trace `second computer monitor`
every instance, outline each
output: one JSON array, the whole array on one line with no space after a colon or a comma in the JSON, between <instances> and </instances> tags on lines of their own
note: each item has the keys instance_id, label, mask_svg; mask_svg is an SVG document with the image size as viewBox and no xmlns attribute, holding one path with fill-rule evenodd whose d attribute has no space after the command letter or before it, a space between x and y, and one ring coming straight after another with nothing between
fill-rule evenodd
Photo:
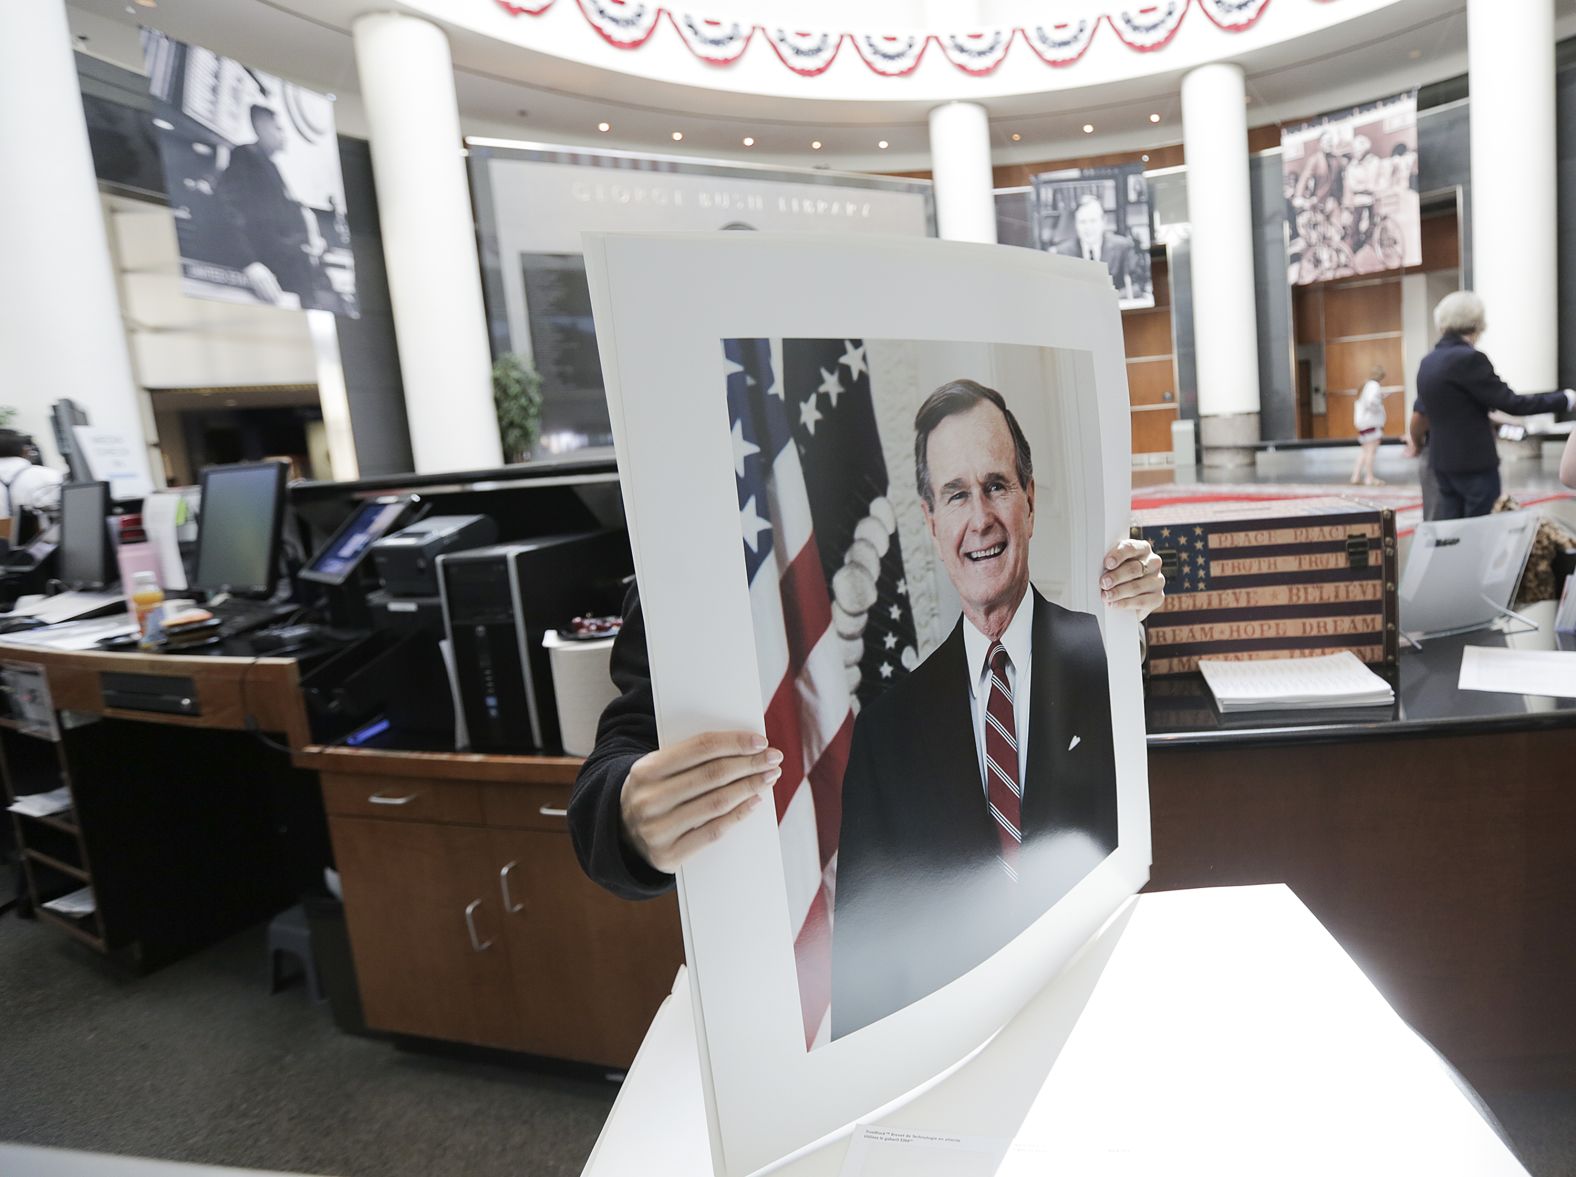
<instances>
[{"instance_id":1,"label":"second computer monitor","mask_svg":"<svg viewBox=\"0 0 1576 1177\"><path fill-rule=\"evenodd\" d=\"M109 534L106 520L110 510L109 484L105 482L65 483L61 488L60 508L61 515L56 577L69 588L77 590L101 590L113 581Z\"/></svg>"},{"instance_id":2,"label":"second computer monitor","mask_svg":"<svg viewBox=\"0 0 1576 1177\"><path fill-rule=\"evenodd\" d=\"M228 593L260 597L270 596L276 584L286 478L286 464L273 461L206 468L202 472L197 552L192 587L211 594Z\"/></svg>"}]
</instances>

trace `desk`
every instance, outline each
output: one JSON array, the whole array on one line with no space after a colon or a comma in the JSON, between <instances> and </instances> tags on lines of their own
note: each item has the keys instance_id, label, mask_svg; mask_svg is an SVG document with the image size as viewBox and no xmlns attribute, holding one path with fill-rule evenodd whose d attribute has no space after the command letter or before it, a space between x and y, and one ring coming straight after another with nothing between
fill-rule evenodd
<instances>
[{"instance_id":1,"label":"desk","mask_svg":"<svg viewBox=\"0 0 1576 1177\"><path fill-rule=\"evenodd\" d=\"M1437 1056L1401 1021L1308 910L1283 886L1141 895L1102 931L1073 963L973 1058L914 1100L875 1121L886 1127L1016 1139L1044 1150L1040 1172L1132 1174L1427 1173L1436 1177L1526 1174ZM652 1025L587 1166L586 1177L693 1177L710 1169L688 984L683 979ZM782 1177L836 1177L848 1144L834 1138L774 1172Z\"/></svg>"},{"instance_id":2,"label":"desk","mask_svg":"<svg viewBox=\"0 0 1576 1177\"><path fill-rule=\"evenodd\" d=\"M1478 1086L1563 1084L1576 1076L1576 844L1576 701L1457 690L1461 650L1468 644L1505 645L1506 637L1485 632L1404 650L1391 679L1398 691L1395 707L1340 712L1219 715L1200 677L1151 682L1147 696L1153 842L1151 891L1285 881L1343 944L1396 1009ZM1508 640L1554 648L1550 634Z\"/></svg>"},{"instance_id":3,"label":"desk","mask_svg":"<svg viewBox=\"0 0 1576 1177\"><path fill-rule=\"evenodd\" d=\"M284 744L305 742L308 730L296 664L292 659L225 656L162 656L57 650L0 637L0 661L5 667L12 715L0 719L0 764L11 796L69 788L72 809L49 818L14 817L32 894L44 900L87 885L94 891L98 910L75 920L40 909L40 919L100 953L124 951L138 968L157 965L268 917L295 902L326 862L326 830L314 777L291 767ZM27 722L18 701L23 695L35 695ZM272 747L255 733L271 733Z\"/></svg>"}]
</instances>

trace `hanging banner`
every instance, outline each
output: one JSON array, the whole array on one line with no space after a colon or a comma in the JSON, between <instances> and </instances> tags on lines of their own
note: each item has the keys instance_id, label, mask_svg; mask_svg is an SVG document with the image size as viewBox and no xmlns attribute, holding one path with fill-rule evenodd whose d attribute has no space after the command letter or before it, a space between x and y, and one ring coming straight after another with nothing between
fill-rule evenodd
<instances>
[{"instance_id":1,"label":"hanging banner","mask_svg":"<svg viewBox=\"0 0 1576 1177\"><path fill-rule=\"evenodd\" d=\"M1106 15L1119 38L1132 49L1147 52L1164 48L1176 34L1189 7L1188 0L1165 0L1165 2L1136 7L1119 9Z\"/></svg>"},{"instance_id":2,"label":"hanging banner","mask_svg":"<svg viewBox=\"0 0 1576 1177\"><path fill-rule=\"evenodd\" d=\"M1082 58L1092 41L1095 31L1099 26L1098 18L1052 25L1035 25L1026 27L1023 31L1030 46L1047 64L1060 67L1072 64Z\"/></svg>"},{"instance_id":3,"label":"hanging banner","mask_svg":"<svg viewBox=\"0 0 1576 1177\"><path fill-rule=\"evenodd\" d=\"M1009 27L982 32L943 34L936 37L946 57L958 68L975 75L991 74L1005 58L1012 43L1014 31Z\"/></svg>"},{"instance_id":4,"label":"hanging banner","mask_svg":"<svg viewBox=\"0 0 1576 1177\"><path fill-rule=\"evenodd\" d=\"M780 59L788 68L802 76L816 76L828 69L835 59L842 42L842 35L822 32L797 32L775 27L769 34L769 40Z\"/></svg>"},{"instance_id":5,"label":"hanging banner","mask_svg":"<svg viewBox=\"0 0 1576 1177\"><path fill-rule=\"evenodd\" d=\"M175 217L185 294L224 301L324 310L358 318L354 268L332 99L199 47L175 41L153 30L142 30L142 42L168 198Z\"/></svg>"},{"instance_id":6,"label":"hanging banner","mask_svg":"<svg viewBox=\"0 0 1576 1177\"><path fill-rule=\"evenodd\" d=\"M871 70L884 76L905 76L917 68L929 43L929 38L921 35L897 35L853 34L852 38L857 51Z\"/></svg>"},{"instance_id":7,"label":"hanging banner","mask_svg":"<svg viewBox=\"0 0 1576 1177\"><path fill-rule=\"evenodd\" d=\"M1258 21L1269 0L1195 0L1212 22L1222 29L1236 31L1249 27Z\"/></svg>"},{"instance_id":8,"label":"hanging banner","mask_svg":"<svg viewBox=\"0 0 1576 1177\"><path fill-rule=\"evenodd\" d=\"M603 38L616 47L630 49L643 45L654 32L663 11L660 7L635 0L579 0L580 7L586 18Z\"/></svg>"},{"instance_id":9,"label":"hanging banner","mask_svg":"<svg viewBox=\"0 0 1576 1177\"><path fill-rule=\"evenodd\" d=\"M1153 307L1154 297L1149 251L1153 241L1151 209L1147 182L1140 164L1124 166L1060 170L1033 177L1034 203L1039 247L1047 251L1103 264L1117 293L1121 309Z\"/></svg>"},{"instance_id":10,"label":"hanging banner","mask_svg":"<svg viewBox=\"0 0 1576 1177\"><path fill-rule=\"evenodd\" d=\"M685 43L696 56L711 64L720 65L730 64L741 56L748 46L754 31L753 27L733 22L709 19L686 14L669 13L670 17Z\"/></svg>"},{"instance_id":11,"label":"hanging banner","mask_svg":"<svg viewBox=\"0 0 1576 1177\"><path fill-rule=\"evenodd\" d=\"M1282 130L1283 189L1290 235L1288 280L1295 286L1422 264L1415 91L1335 114Z\"/></svg>"}]
</instances>

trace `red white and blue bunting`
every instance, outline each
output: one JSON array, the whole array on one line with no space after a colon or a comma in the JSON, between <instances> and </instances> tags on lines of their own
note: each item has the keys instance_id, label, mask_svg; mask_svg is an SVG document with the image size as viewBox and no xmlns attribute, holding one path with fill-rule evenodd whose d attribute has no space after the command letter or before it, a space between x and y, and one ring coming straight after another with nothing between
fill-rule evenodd
<instances>
[{"instance_id":1,"label":"red white and blue bunting","mask_svg":"<svg viewBox=\"0 0 1576 1177\"><path fill-rule=\"evenodd\" d=\"M605 41L621 49L637 49L651 38L664 14L692 53L707 64L726 66L740 59L758 30L787 68L804 77L817 76L831 67L845 39L853 42L858 57L877 75L896 78L914 73L932 41L955 67L974 76L988 76L999 68L1020 35L1040 59L1052 67L1071 66L1083 58L1102 24L1108 24L1120 41L1132 50L1147 53L1164 49L1175 37L1191 7L1198 6L1217 29L1237 33L1257 24L1271 0L1146 0L1138 3L1113 0L1108 11L1061 23L950 33L885 33L769 28L662 7L644 0L575 0L580 12ZM557 0L494 0L505 11L515 16L544 14Z\"/></svg>"}]
</instances>

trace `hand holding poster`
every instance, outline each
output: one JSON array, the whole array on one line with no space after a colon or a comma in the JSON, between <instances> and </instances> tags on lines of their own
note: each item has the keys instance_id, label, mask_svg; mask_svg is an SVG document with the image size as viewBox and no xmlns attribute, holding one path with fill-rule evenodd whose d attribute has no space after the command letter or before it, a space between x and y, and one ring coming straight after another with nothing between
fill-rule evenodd
<instances>
[{"instance_id":1,"label":"hand holding poster","mask_svg":"<svg viewBox=\"0 0 1576 1177\"><path fill-rule=\"evenodd\" d=\"M152 30L143 30L143 48L170 205L176 220L185 294L226 301L327 310L357 318L354 266L331 98L201 48L180 43Z\"/></svg>"},{"instance_id":2,"label":"hand holding poster","mask_svg":"<svg viewBox=\"0 0 1576 1177\"><path fill-rule=\"evenodd\" d=\"M1105 275L1074 260L946 242L754 234L587 235L586 259L640 585L660 737L665 746L711 730L762 730L784 756L773 799L680 868L679 886L716 1171L748 1174L910 1092L966 1056L1024 1004L1148 875L1149 841L1136 624L1100 601L1102 556L1126 530L1128 436L1119 315Z\"/></svg>"},{"instance_id":3,"label":"hand holding poster","mask_svg":"<svg viewBox=\"0 0 1576 1177\"><path fill-rule=\"evenodd\" d=\"M1422 264L1416 118L1416 91L1282 130L1282 154L1287 221L1290 229L1289 280L1294 286Z\"/></svg>"}]
</instances>

